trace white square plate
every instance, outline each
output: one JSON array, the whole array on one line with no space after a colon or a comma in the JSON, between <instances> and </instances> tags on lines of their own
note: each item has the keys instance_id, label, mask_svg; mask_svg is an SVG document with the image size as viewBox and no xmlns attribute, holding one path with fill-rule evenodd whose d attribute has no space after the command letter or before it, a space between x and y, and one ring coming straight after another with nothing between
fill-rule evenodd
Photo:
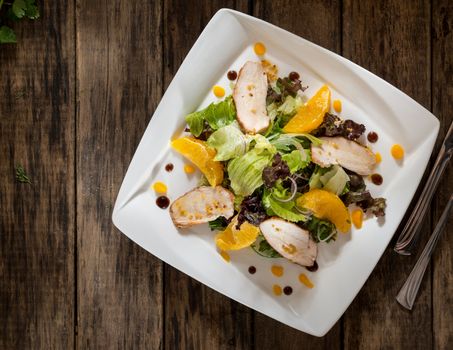
<instances>
[{"instance_id":1,"label":"white square plate","mask_svg":"<svg viewBox=\"0 0 453 350\"><path fill-rule=\"evenodd\" d=\"M113 213L113 222L129 238L160 259L217 291L241 303L297 329L316 336L323 336L339 319L363 285L381 256L398 226L414 194L429 159L439 128L439 122L432 114L409 97L380 78L342 57L266 22L235 11L222 9L212 18L187 56L162 99L149 124L130 165L120 190ZM323 83L330 85L333 99L342 99L343 110L340 116L365 124L368 131L373 130L379 134L379 140L372 148L382 154L383 160L378 169L385 181L380 187L368 184L373 195L387 198L387 214L383 222L373 219L365 221L361 230L353 230L348 234L340 234L336 242L320 245L318 261L320 268L315 274L283 259L267 259L259 256L249 249L231 253L231 263L226 263L216 250L212 233L206 225L178 231L172 224L168 211L158 208L155 203L156 196L149 186L155 181L164 181L168 186L168 195L171 201L196 186L199 174L186 175L183 170L184 160L169 148L169 140L181 133L185 124L185 115L215 100L211 92L212 85L218 84L231 91L225 73L231 69L238 70L248 60L258 60L252 45L260 40L267 48L266 58L279 66L279 75L283 76L294 70L300 73L304 85L309 85L306 95L312 96ZM404 162L398 163L390 155L390 146L395 143L403 144L406 152ZM293 295L275 297L272 292L272 284L293 286ZM297 280L300 272L306 273L316 286L309 290ZM275 262L285 267L285 275L279 279L271 274L270 268ZM163 169L168 162L174 163L174 170L169 173ZM251 276L247 271L250 264L256 266L257 272Z\"/></svg>"}]
</instances>

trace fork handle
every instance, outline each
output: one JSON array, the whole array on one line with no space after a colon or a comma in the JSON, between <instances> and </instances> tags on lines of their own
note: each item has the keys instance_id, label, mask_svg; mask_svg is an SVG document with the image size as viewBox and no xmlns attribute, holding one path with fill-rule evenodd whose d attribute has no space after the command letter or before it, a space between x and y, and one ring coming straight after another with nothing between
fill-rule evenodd
<instances>
[{"instance_id":1,"label":"fork handle","mask_svg":"<svg viewBox=\"0 0 453 350\"><path fill-rule=\"evenodd\" d=\"M422 280L431 257L448 220L450 211L453 203L453 196L452 194L436 227L424 249L409 276L405 283L399 292L396 298L399 303L407 309L412 310L413 305L419 289Z\"/></svg>"},{"instance_id":2,"label":"fork handle","mask_svg":"<svg viewBox=\"0 0 453 350\"><path fill-rule=\"evenodd\" d=\"M428 179L415 207L405 225L394 247L394 251L402 255L411 255L411 252L417 242L419 232L421 228L421 224L423 220L432 198L441 178L448 163L452 155L452 147L447 149L446 142L444 142ZM451 137L453 129L453 123L451 124L445 139L447 140Z\"/></svg>"}]
</instances>

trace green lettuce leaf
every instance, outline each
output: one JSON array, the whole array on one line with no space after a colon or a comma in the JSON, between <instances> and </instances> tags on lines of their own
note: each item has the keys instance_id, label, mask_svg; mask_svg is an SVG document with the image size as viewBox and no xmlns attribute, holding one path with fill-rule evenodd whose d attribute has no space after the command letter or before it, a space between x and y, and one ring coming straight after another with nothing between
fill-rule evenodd
<instances>
[{"instance_id":1,"label":"green lettuce leaf","mask_svg":"<svg viewBox=\"0 0 453 350\"><path fill-rule=\"evenodd\" d=\"M223 127L214 132L207 140L208 145L213 148L216 149L217 153L214 160L219 161L224 161L241 156L247 152L249 144L251 140L245 135L241 132L236 122L231 124Z\"/></svg>"},{"instance_id":2,"label":"green lettuce leaf","mask_svg":"<svg viewBox=\"0 0 453 350\"><path fill-rule=\"evenodd\" d=\"M199 135L203 132L204 126L205 121L203 113L199 112L195 112L186 116L185 119L189 127L191 133L196 137L201 136Z\"/></svg>"},{"instance_id":3,"label":"green lettuce leaf","mask_svg":"<svg viewBox=\"0 0 453 350\"><path fill-rule=\"evenodd\" d=\"M282 105L277 108L277 112L278 114L282 114L290 117L294 116L299 108L303 106L304 102L303 98L301 96L297 95L294 97L288 95Z\"/></svg>"},{"instance_id":4,"label":"green lettuce leaf","mask_svg":"<svg viewBox=\"0 0 453 350\"><path fill-rule=\"evenodd\" d=\"M307 221L308 217L294 210L295 205L295 201L285 202L281 202L274 198L272 191L265 190L263 197L263 204L265 208L268 215L271 216L278 216L288 221L294 222Z\"/></svg>"},{"instance_id":5,"label":"green lettuce leaf","mask_svg":"<svg viewBox=\"0 0 453 350\"><path fill-rule=\"evenodd\" d=\"M229 178L231 182L230 185L236 195L247 196L251 194L259 187L263 184L262 175L263 170L271 160L273 156L272 152L253 149L241 156L230 161L227 169Z\"/></svg>"},{"instance_id":6,"label":"green lettuce leaf","mask_svg":"<svg viewBox=\"0 0 453 350\"><path fill-rule=\"evenodd\" d=\"M226 100L216 103L212 103L208 106L202 110L187 115L185 119L189 126L191 132L194 136L198 137L204 129L204 122L206 122L213 130L217 130L222 127L228 125L234 121L236 117L236 112L232 97L229 96L224 99Z\"/></svg>"},{"instance_id":7,"label":"green lettuce leaf","mask_svg":"<svg viewBox=\"0 0 453 350\"><path fill-rule=\"evenodd\" d=\"M311 161L311 154L310 150L302 149L304 150L300 151L298 149L283 155L282 158L287 164L289 167L292 174L308 166Z\"/></svg>"},{"instance_id":8,"label":"green lettuce leaf","mask_svg":"<svg viewBox=\"0 0 453 350\"><path fill-rule=\"evenodd\" d=\"M311 234L313 238L316 242L325 242L327 243L333 240L334 241L336 240L337 232L334 224L327 220L323 220L312 216L309 221L305 222L305 226Z\"/></svg>"},{"instance_id":9,"label":"green lettuce leaf","mask_svg":"<svg viewBox=\"0 0 453 350\"><path fill-rule=\"evenodd\" d=\"M345 190L349 181L349 177L346 173L341 166L335 165L329 168L322 168L318 167L313 174L310 179L309 183L310 189L316 188L320 188L331 192L337 195L341 195Z\"/></svg>"},{"instance_id":10,"label":"green lettuce leaf","mask_svg":"<svg viewBox=\"0 0 453 350\"><path fill-rule=\"evenodd\" d=\"M278 252L274 250L266 240L262 234L261 233L253 244L252 242L251 248L258 254L264 257L269 258L280 258L282 257Z\"/></svg>"}]
</instances>

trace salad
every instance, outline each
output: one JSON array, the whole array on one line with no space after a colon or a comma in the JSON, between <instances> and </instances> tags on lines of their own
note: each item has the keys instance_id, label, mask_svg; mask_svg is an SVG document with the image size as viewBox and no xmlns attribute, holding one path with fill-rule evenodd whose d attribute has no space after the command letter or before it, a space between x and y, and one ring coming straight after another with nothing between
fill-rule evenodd
<instances>
[{"instance_id":1,"label":"salad","mask_svg":"<svg viewBox=\"0 0 453 350\"><path fill-rule=\"evenodd\" d=\"M240 70L231 95L200 110L186 116L186 135L171 142L172 148L192 162L203 174L198 186L174 201L170 207L170 217L179 229L206 223L216 232L215 243L221 251L237 250L251 247L259 255L270 258L283 257L299 265L310 267L316 264L319 244L335 241L338 234L350 231L352 222L359 229L364 214L377 217L385 215L386 202L385 198L374 198L366 187L364 177L372 175L377 163L376 155L362 142L366 126L349 119L343 120L331 112L331 92L326 84L309 97L298 73L294 72L285 77L277 77L278 68L267 61L247 61ZM339 111L338 101L334 101L334 109Z\"/></svg>"}]
</instances>

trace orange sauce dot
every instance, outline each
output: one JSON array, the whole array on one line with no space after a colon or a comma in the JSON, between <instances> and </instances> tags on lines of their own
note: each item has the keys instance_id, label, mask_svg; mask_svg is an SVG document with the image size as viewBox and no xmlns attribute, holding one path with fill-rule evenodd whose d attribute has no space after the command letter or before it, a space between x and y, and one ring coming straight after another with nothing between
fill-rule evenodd
<instances>
[{"instance_id":1,"label":"orange sauce dot","mask_svg":"<svg viewBox=\"0 0 453 350\"><path fill-rule=\"evenodd\" d=\"M215 96L219 98L223 97L225 95L225 91L223 87L216 85L215 85L212 90Z\"/></svg>"},{"instance_id":2,"label":"orange sauce dot","mask_svg":"<svg viewBox=\"0 0 453 350\"><path fill-rule=\"evenodd\" d=\"M310 280L305 274L301 273L299 276L299 281L307 287L309 288L313 288L314 286L314 285Z\"/></svg>"},{"instance_id":3,"label":"orange sauce dot","mask_svg":"<svg viewBox=\"0 0 453 350\"><path fill-rule=\"evenodd\" d=\"M261 56L265 54L266 52L266 48L264 44L260 42L257 42L254 46L254 52L259 56Z\"/></svg>"},{"instance_id":4,"label":"orange sauce dot","mask_svg":"<svg viewBox=\"0 0 453 350\"><path fill-rule=\"evenodd\" d=\"M375 158L377 164L381 163L382 159L382 157L380 153L378 151L377 153L376 151Z\"/></svg>"},{"instance_id":5,"label":"orange sauce dot","mask_svg":"<svg viewBox=\"0 0 453 350\"><path fill-rule=\"evenodd\" d=\"M185 165L184 166L184 170L187 174L191 174L195 172L195 168L192 166L188 164L187 164Z\"/></svg>"},{"instance_id":6,"label":"orange sauce dot","mask_svg":"<svg viewBox=\"0 0 453 350\"><path fill-rule=\"evenodd\" d=\"M282 266L274 265L271 268L271 270L272 274L278 277L279 277L283 276L284 270L284 268Z\"/></svg>"},{"instance_id":7,"label":"orange sauce dot","mask_svg":"<svg viewBox=\"0 0 453 350\"><path fill-rule=\"evenodd\" d=\"M158 182L160 181L153 183L153 188L155 192L160 193L166 193L167 191L167 186L162 182Z\"/></svg>"},{"instance_id":8,"label":"orange sauce dot","mask_svg":"<svg viewBox=\"0 0 453 350\"><path fill-rule=\"evenodd\" d=\"M391 153L394 158L398 160L403 158L404 156L404 150L402 146L398 144L394 144L391 148Z\"/></svg>"},{"instance_id":9,"label":"orange sauce dot","mask_svg":"<svg viewBox=\"0 0 453 350\"><path fill-rule=\"evenodd\" d=\"M341 100L337 99L333 101L333 106L334 110L338 113L340 113L342 109L342 104Z\"/></svg>"},{"instance_id":10,"label":"orange sauce dot","mask_svg":"<svg viewBox=\"0 0 453 350\"><path fill-rule=\"evenodd\" d=\"M360 209L356 209L351 213L352 222L357 229L359 229L362 227L363 219L363 211Z\"/></svg>"},{"instance_id":11,"label":"orange sauce dot","mask_svg":"<svg viewBox=\"0 0 453 350\"><path fill-rule=\"evenodd\" d=\"M231 259L229 254L228 253L224 251L220 251L220 254L222 257L226 262L230 262Z\"/></svg>"},{"instance_id":12,"label":"orange sauce dot","mask_svg":"<svg viewBox=\"0 0 453 350\"><path fill-rule=\"evenodd\" d=\"M281 286L280 286L276 284L274 285L273 286L273 292L276 296L280 296L282 294L282 290Z\"/></svg>"}]
</instances>

